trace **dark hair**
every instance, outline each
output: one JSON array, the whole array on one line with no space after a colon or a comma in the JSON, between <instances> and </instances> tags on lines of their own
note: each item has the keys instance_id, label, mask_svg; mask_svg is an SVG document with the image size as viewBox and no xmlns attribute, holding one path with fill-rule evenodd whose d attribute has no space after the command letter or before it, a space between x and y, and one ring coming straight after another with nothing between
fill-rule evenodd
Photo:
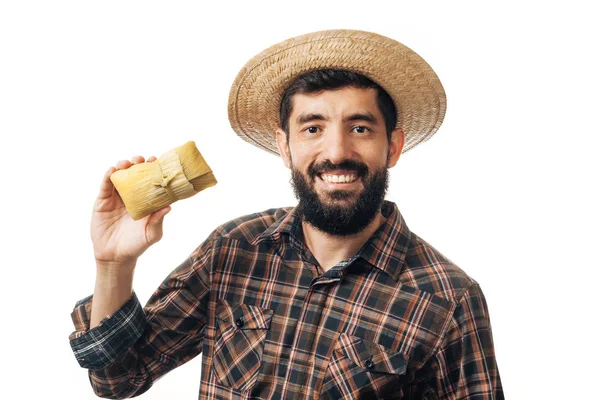
<instances>
[{"instance_id":1,"label":"dark hair","mask_svg":"<svg viewBox=\"0 0 600 400\"><path fill-rule=\"evenodd\" d=\"M391 137L391 133L395 128L397 120L396 108L393 101L387 92L379 85L360 73L346 70L328 69L322 70L314 70L300 76L288 87L284 93L280 106L280 126L285 132L289 140L289 120L293 107L292 99L295 94L300 93L304 94L317 93L326 90L334 90L346 87L365 88L373 88L377 90L377 104L384 118L388 142Z\"/></svg>"}]
</instances>

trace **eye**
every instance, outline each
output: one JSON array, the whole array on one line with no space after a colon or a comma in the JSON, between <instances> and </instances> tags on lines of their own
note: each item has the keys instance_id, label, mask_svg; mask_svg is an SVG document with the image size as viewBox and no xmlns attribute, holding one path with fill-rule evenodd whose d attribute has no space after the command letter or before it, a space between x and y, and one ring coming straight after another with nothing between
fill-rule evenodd
<instances>
[{"instance_id":1,"label":"eye","mask_svg":"<svg viewBox=\"0 0 600 400\"><path fill-rule=\"evenodd\" d=\"M310 126L303 130L306 132L310 134L314 134L318 133L319 129L318 127L314 126Z\"/></svg>"},{"instance_id":2,"label":"eye","mask_svg":"<svg viewBox=\"0 0 600 400\"><path fill-rule=\"evenodd\" d=\"M353 131L360 134L369 132L370 130L371 129L365 126L356 126L352 128Z\"/></svg>"}]
</instances>

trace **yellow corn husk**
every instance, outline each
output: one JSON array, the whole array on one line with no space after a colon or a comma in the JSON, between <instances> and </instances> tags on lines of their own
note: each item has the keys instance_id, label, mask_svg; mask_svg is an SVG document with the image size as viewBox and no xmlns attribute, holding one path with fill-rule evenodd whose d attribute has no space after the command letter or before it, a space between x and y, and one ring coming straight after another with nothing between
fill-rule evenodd
<instances>
[{"instance_id":1,"label":"yellow corn husk","mask_svg":"<svg viewBox=\"0 0 600 400\"><path fill-rule=\"evenodd\" d=\"M190 197L207 188L213 186L217 183L212 171L200 153L193 141L189 142L162 155L156 161L136 164L126 169L115 171L110 178L123 201L128 212L134 220L138 220L174 202Z\"/></svg>"}]
</instances>

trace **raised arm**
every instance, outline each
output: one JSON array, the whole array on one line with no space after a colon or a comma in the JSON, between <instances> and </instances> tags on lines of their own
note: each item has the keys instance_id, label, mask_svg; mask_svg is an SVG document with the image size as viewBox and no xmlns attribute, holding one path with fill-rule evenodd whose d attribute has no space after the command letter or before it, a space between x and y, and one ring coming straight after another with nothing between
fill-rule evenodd
<instances>
[{"instance_id":1,"label":"raised arm","mask_svg":"<svg viewBox=\"0 0 600 400\"><path fill-rule=\"evenodd\" d=\"M78 302L72 314L75 330L70 336L70 343L76 358L82 367L89 369L89 378L95 392L99 397L126 398L142 394L159 378L169 371L196 356L201 350L209 283L206 268L210 261L210 239L199 247L167 277L151 297L143 309L132 289L133 272L139 256L149 247L162 238L162 220L170 208L166 207L136 222L126 212L123 202L112 185L109 177L116 169L129 167L133 163L144 162L143 157L134 157L132 161L120 161L116 168L111 167L104 176L92 215L91 232L95 255L97 275L94 294Z\"/></svg>"}]
</instances>

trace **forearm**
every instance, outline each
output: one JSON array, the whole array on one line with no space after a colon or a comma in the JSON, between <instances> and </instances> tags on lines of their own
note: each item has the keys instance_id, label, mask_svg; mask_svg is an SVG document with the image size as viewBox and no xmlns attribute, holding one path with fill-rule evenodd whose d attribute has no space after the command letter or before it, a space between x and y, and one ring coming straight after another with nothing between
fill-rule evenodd
<instances>
[{"instance_id":1,"label":"forearm","mask_svg":"<svg viewBox=\"0 0 600 400\"><path fill-rule=\"evenodd\" d=\"M95 286L91 310L90 323L90 329L98 326L103 319L117 311L132 295L132 284L135 266L135 263L123 265L109 265L97 263L97 270Z\"/></svg>"}]
</instances>

